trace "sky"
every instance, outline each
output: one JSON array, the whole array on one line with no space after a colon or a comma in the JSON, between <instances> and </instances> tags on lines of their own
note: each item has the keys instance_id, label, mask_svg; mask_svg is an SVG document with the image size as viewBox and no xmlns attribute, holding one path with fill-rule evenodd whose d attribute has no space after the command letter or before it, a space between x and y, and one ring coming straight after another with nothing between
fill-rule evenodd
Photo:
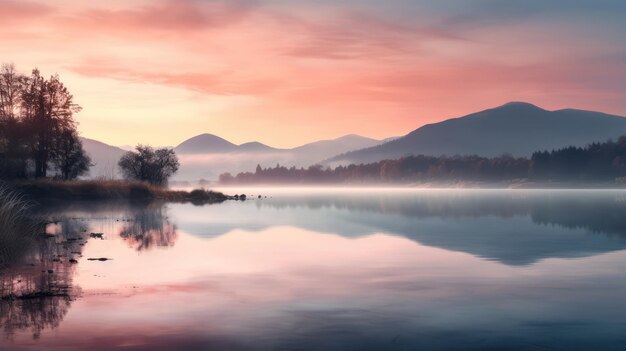
<instances>
[{"instance_id":1,"label":"sky","mask_svg":"<svg viewBox=\"0 0 626 351\"><path fill-rule=\"evenodd\" d=\"M25 74L36 66L46 75L58 73L83 109L76 117L81 135L115 145L134 145L138 143L173 146L196 134L213 133L236 143L258 141L277 147L290 147L353 133L379 139L405 134L423 125L515 101L527 101L548 109L579 108L626 115L626 1L620 0L472 0L345 0L170 0L44 1L0 0L0 62L15 64Z\"/></svg>"}]
</instances>

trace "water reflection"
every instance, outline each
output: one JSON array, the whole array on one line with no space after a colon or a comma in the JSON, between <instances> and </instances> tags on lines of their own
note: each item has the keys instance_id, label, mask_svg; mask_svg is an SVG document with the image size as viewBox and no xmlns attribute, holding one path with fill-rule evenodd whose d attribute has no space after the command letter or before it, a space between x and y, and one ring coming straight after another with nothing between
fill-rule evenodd
<instances>
[{"instance_id":1,"label":"water reflection","mask_svg":"<svg viewBox=\"0 0 626 351\"><path fill-rule=\"evenodd\" d=\"M400 192L386 193L357 192L337 193L321 191L302 195L287 193L267 199L249 201L243 205L226 204L221 208L195 209L191 206L176 207L172 213L180 220L182 230L204 237L223 235L237 229L257 231L280 225L287 225L320 232L332 233L352 237L382 233L399 235L424 244L451 250L467 252L477 256L512 265L528 265L543 259L583 257L626 248L626 191L485 191L453 190L449 191Z\"/></svg>"},{"instance_id":2,"label":"water reflection","mask_svg":"<svg viewBox=\"0 0 626 351\"><path fill-rule=\"evenodd\" d=\"M154 247L172 247L177 239L176 227L168 221L166 208L161 204L134 205L115 203L66 203L64 204L43 204L33 215L39 219L40 224L31 228L33 238L21 242L20 251L12 250L12 263L0 271L0 324L7 340L12 339L16 333L28 330L36 340L44 330L58 327L75 299L81 295L80 287L72 283L77 264L84 259L83 250L90 240L99 240L101 235L111 238L120 237L132 247L139 251L150 249Z\"/></svg>"},{"instance_id":3,"label":"water reflection","mask_svg":"<svg viewBox=\"0 0 626 351\"><path fill-rule=\"evenodd\" d=\"M171 222L168 216L168 208L162 203L157 202L145 203L135 203L110 201L98 202L89 201L85 202L76 201L61 203L56 202L43 204L38 210L50 215L81 222L88 227L82 231L98 234L102 234L106 237L112 238L121 237L132 247L139 251L162 247L166 248L174 245L177 239L177 229L175 224Z\"/></svg>"},{"instance_id":4,"label":"water reflection","mask_svg":"<svg viewBox=\"0 0 626 351\"><path fill-rule=\"evenodd\" d=\"M626 303L626 261L624 229L624 194L619 192L428 192L418 193L280 194L272 198L200 207L189 205L131 205L126 203L68 204L44 208L55 222L46 226L51 238L39 238L22 264L0 274L0 294L0 319L8 339L0 340L0 350L66 349L71 350L356 350L610 349L620 350L626 340L626 319L617 307ZM28 292L57 291L46 298ZM91 238L90 233L103 233L103 239ZM107 257L109 261L87 261L95 257Z\"/></svg>"},{"instance_id":5,"label":"water reflection","mask_svg":"<svg viewBox=\"0 0 626 351\"><path fill-rule=\"evenodd\" d=\"M130 217L122 227L118 235L128 241L131 246L135 247L138 251L147 250L157 247L168 247L173 246L177 238L176 226L169 222L165 207L159 206L149 208L135 208L129 212Z\"/></svg>"},{"instance_id":6,"label":"water reflection","mask_svg":"<svg viewBox=\"0 0 626 351\"><path fill-rule=\"evenodd\" d=\"M80 295L80 287L73 285L74 263L81 255L81 251L86 239L86 228L84 224L67 218L61 218L32 228L36 231L19 257L11 265L0 271L0 324L7 339L12 339L16 333L28 330L34 339L39 338L44 329L57 327L68 311L73 299ZM46 221L43 216L40 221Z\"/></svg>"}]
</instances>

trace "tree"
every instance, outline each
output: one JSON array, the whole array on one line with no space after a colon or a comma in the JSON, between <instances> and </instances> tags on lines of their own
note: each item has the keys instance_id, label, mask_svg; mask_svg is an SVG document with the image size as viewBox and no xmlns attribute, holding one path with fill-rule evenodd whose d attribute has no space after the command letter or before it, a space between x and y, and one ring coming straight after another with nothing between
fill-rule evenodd
<instances>
[{"instance_id":1,"label":"tree","mask_svg":"<svg viewBox=\"0 0 626 351\"><path fill-rule=\"evenodd\" d=\"M34 69L22 94L22 114L28 129L32 132L31 149L35 164L35 177L46 177L48 167L54 153L54 138L66 130L75 130L76 124L73 118L73 114L80 111L81 107L73 102L73 96L60 80L57 74L47 80L41 76L38 70Z\"/></svg>"},{"instance_id":2,"label":"tree","mask_svg":"<svg viewBox=\"0 0 626 351\"><path fill-rule=\"evenodd\" d=\"M11 178L24 177L26 168L26 160L28 153L25 138L26 135L23 124L19 123L21 100L21 95L27 78L17 72L13 64L3 64L0 68L0 177L5 178Z\"/></svg>"},{"instance_id":3,"label":"tree","mask_svg":"<svg viewBox=\"0 0 626 351\"><path fill-rule=\"evenodd\" d=\"M118 163L123 175L127 179L148 182L152 184L161 186L166 185L169 179L179 169L179 162L173 150L169 148L155 149L149 146L138 145L134 151L130 151L123 155Z\"/></svg>"},{"instance_id":4,"label":"tree","mask_svg":"<svg viewBox=\"0 0 626 351\"><path fill-rule=\"evenodd\" d=\"M0 68L0 121L5 122L15 120L19 113L19 108L21 100L21 93L26 80L25 77L17 72L13 64L3 64Z\"/></svg>"},{"instance_id":5,"label":"tree","mask_svg":"<svg viewBox=\"0 0 626 351\"><path fill-rule=\"evenodd\" d=\"M0 177L6 179L25 178L29 173L27 165L34 163L34 173L36 177L46 177L50 167L55 166L62 174L61 167L66 169L64 177L74 178L73 174L83 174L85 167L89 167L89 161L79 156L85 156L81 143L77 141L76 123L73 117L82 108L73 102L73 96L61 81L57 74L46 80L36 68L29 77L18 73L12 63L0 66ZM68 147L72 149L71 155L67 154ZM67 140L61 140L66 137L71 137Z\"/></svg>"},{"instance_id":6,"label":"tree","mask_svg":"<svg viewBox=\"0 0 626 351\"><path fill-rule=\"evenodd\" d=\"M60 173L62 178L66 180L74 179L88 172L91 165L91 160L84 150L81 142L76 131L70 129L62 132L56 140L55 151L53 162L57 169Z\"/></svg>"}]
</instances>

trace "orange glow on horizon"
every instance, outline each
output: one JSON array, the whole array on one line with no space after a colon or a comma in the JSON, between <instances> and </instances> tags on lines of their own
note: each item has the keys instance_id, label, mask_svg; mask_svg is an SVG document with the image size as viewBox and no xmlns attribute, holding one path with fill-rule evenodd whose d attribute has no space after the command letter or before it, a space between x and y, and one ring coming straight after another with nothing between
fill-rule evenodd
<instances>
[{"instance_id":1,"label":"orange glow on horizon","mask_svg":"<svg viewBox=\"0 0 626 351\"><path fill-rule=\"evenodd\" d=\"M461 23L448 24L434 9L415 8L415 17L402 18L349 2L343 5L316 5L299 0L289 4L279 2L166 0L133 2L111 1L104 5L70 1L61 4L50 1L28 2L0 1L0 19L4 26L0 38L0 56L4 62L14 62L23 73L37 66L46 75L58 72L84 110L77 116L81 135L115 145L133 145L140 143L173 146L200 133L213 133L236 143L259 141L275 147L291 147L322 139L329 139L352 133L380 139L405 134L422 125L470 113L512 101L527 101L548 109L572 107L626 115L623 48L613 44L620 38L609 26L594 27L550 13L546 18L463 27ZM387 12L402 13L391 1Z\"/></svg>"}]
</instances>

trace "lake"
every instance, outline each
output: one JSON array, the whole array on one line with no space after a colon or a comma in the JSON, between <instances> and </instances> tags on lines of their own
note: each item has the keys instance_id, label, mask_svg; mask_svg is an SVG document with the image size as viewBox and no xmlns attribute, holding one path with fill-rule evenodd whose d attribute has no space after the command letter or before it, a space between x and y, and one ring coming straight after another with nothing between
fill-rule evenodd
<instances>
[{"instance_id":1,"label":"lake","mask_svg":"<svg viewBox=\"0 0 626 351\"><path fill-rule=\"evenodd\" d=\"M40 211L52 221L46 228L49 238L39 239L22 263L0 273L0 289L28 294L28 298L0 299L0 350L493 350L626 350L626 190L420 190L392 189L224 189L228 194L245 193L250 199L203 206L180 204L71 203L42 205ZM32 294L52 287L56 293L46 296Z\"/></svg>"}]
</instances>

